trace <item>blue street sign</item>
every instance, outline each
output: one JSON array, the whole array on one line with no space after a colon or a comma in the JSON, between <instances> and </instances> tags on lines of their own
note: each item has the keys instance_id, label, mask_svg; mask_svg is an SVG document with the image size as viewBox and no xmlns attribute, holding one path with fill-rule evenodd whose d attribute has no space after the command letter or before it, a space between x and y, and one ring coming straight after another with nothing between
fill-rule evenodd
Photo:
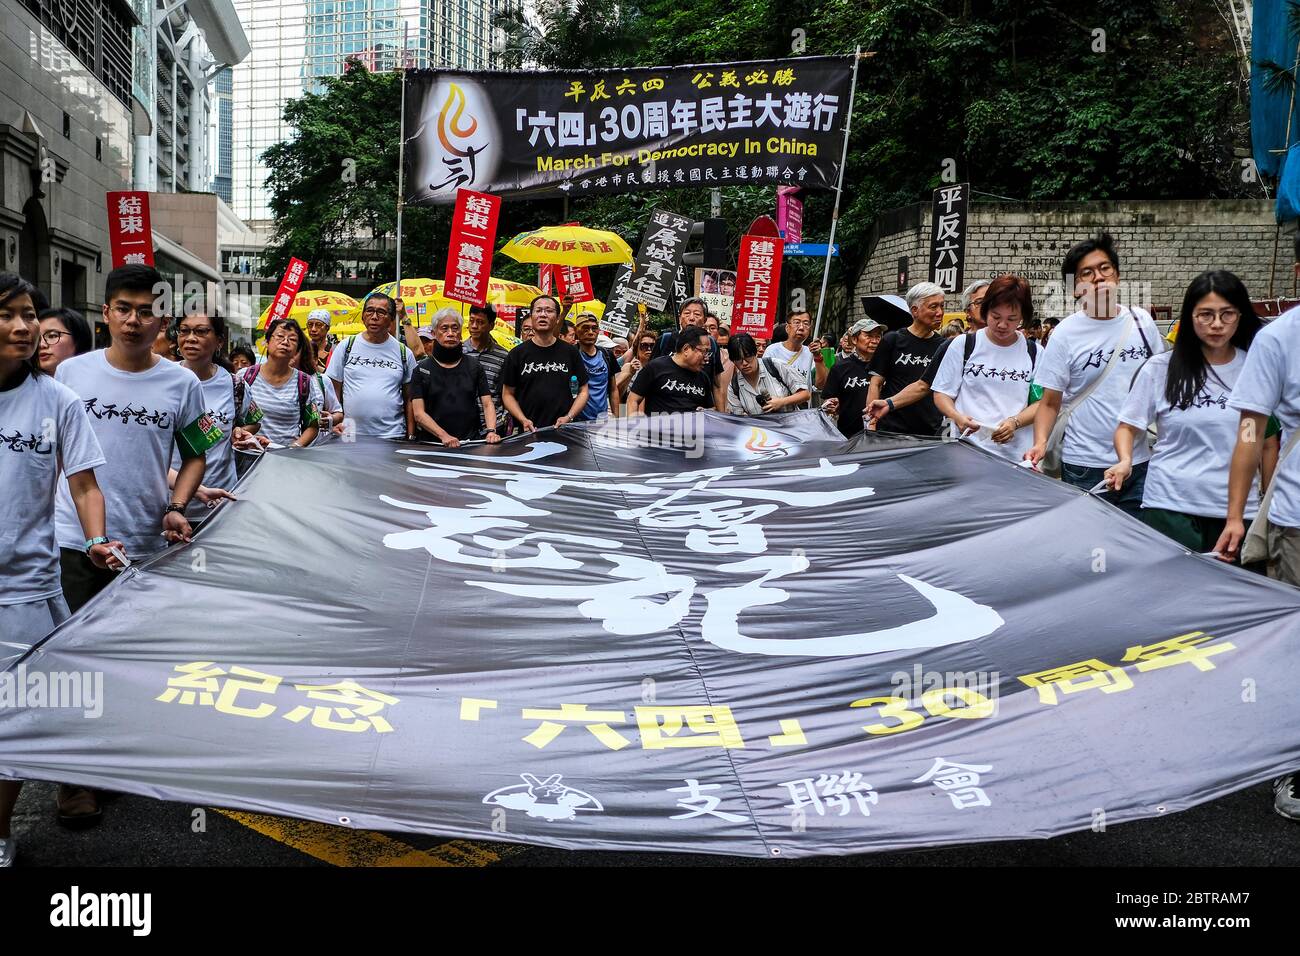
<instances>
[{"instance_id":1,"label":"blue street sign","mask_svg":"<svg viewBox=\"0 0 1300 956\"><path fill-rule=\"evenodd\" d=\"M827 253L827 244L823 243L786 243L784 247L784 256L789 257L825 257ZM830 254L836 258L839 254L839 245L835 243Z\"/></svg>"}]
</instances>

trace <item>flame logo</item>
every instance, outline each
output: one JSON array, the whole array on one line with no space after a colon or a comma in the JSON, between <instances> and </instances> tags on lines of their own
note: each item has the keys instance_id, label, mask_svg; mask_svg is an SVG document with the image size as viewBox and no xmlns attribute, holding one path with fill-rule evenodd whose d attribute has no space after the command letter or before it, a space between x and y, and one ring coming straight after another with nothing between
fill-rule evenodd
<instances>
[{"instance_id":1,"label":"flame logo","mask_svg":"<svg viewBox=\"0 0 1300 956\"><path fill-rule=\"evenodd\" d=\"M751 430L749 439L745 444L745 449L760 457L778 457L786 455L788 451L780 440L771 439L766 431L754 426Z\"/></svg>"},{"instance_id":2,"label":"flame logo","mask_svg":"<svg viewBox=\"0 0 1300 956\"><path fill-rule=\"evenodd\" d=\"M478 120L470 116L468 126L462 127L461 123L466 105L466 98L460 87L453 82L449 88L448 96L441 109L438 120L438 136L441 143L448 152L461 157L468 155L468 150L456 148L448 138L448 131L455 139L466 140L478 130Z\"/></svg>"}]
</instances>

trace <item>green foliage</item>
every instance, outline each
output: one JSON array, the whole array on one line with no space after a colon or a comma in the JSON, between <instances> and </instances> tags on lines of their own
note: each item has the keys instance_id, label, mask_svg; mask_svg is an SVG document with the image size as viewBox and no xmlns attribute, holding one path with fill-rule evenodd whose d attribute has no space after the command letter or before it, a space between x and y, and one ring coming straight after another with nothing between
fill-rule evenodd
<instances>
[{"instance_id":1,"label":"green foliage","mask_svg":"<svg viewBox=\"0 0 1300 956\"><path fill-rule=\"evenodd\" d=\"M946 159L981 193L1027 200L1206 198L1251 195L1237 175L1233 149L1248 146L1248 116L1230 39L1210 0L1098 0L1086 7L1055 0L540 0L534 23L507 17L507 59L550 69L744 60L790 56L803 35L806 55L851 53L857 43L876 55L861 64L839 237L848 267L833 278L848 283L869 251L871 227L883 210L929 199ZM273 256L281 267L291 253L311 260L314 272L328 273L357 233L390 239L395 230L400 78L354 68L284 110L290 138L266 152L278 231ZM653 206L661 205L703 219L708 213L709 191L696 188L574 198L567 219L618 231L634 246ZM442 274L449 230L449 207L406 208L404 272ZM726 187L723 206L734 244L754 216L775 213L773 188ZM503 206L502 235L564 221L562 200L512 201ZM811 240L826 238L834 194L814 193L805 198L805 232ZM536 269L499 258L494 273L535 282ZM605 268L592 277L602 298L613 273ZM348 158L356 160L355 183L340 175ZM791 262L815 277L820 264ZM1097 51L1098 30L1104 30L1105 52Z\"/></svg>"}]
</instances>

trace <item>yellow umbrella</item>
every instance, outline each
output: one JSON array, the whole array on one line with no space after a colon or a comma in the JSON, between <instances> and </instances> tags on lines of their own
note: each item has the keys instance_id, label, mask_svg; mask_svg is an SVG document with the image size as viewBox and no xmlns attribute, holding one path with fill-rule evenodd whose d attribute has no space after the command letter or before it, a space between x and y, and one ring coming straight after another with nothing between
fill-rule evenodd
<instances>
[{"instance_id":1,"label":"yellow umbrella","mask_svg":"<svg viewBox=\"0 0 1300 956\"><path fill-rule=\"evenodd\" d=\"M609 264L631 263L634 258L632 250L622 238L610 231L591 229L572 223L559 226L545 227L516 235L499 251L521 263L547 263L581 267Z\"/></svg>"},{"instance_id":2,"label":"yellow umbrella","mask_svg":"<svg viewBox=\"0 0 1300 956\"><path fill-rule=\"evenodd\" d=\"M573 321L576 316L584 312L591 312L599 319L603 318L606 308L605 303L599 300L590 300L588 301L574 304L565 316L568 320Z\"/></svg>"},{"instance_id":3,"label":"yellow umbrella","mask_svg":"<svg viewBox=\"0 0 1300 956\"><path fill-rule=\"evenodd\" d=\"M539 287L491 277L489 283L486 297L488 302L497 307L504 306L525 307L529 306L534 298L542 293Z\"/></svg>"},{"instance_id":4,"label":"yellow umbrella","mask_svg":"<svg viewBox=\"0 0 1300 956\"><path fill-rule=\"evenodd\" d=\"M289 317L295 319L301 327L305 328L308 314L318 309L324 309L330 312L334 321L347 316L359 308L357 301L351 297L338 292L311 290L298 292L290 309ZM270 305L259 318L259 328L265 327L271 309Z\"/></svg>"}]
</instances>

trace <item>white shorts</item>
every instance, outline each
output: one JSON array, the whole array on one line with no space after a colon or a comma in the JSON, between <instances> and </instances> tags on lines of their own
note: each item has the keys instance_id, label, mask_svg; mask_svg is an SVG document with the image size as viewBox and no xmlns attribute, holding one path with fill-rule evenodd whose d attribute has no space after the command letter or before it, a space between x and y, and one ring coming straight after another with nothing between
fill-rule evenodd
<instances>
[{"instance_id":1,"label":"white shorts","mask_svg":"<svg viewBox=\"0 0 1300 956\"><path fill-rule=\"evenodd\" d=\"M0 605L0 669L4 668L26 652L55 628L69 618L71 611L60 593L57 597L19 604Z\"/></svg>"}]
</instances>

